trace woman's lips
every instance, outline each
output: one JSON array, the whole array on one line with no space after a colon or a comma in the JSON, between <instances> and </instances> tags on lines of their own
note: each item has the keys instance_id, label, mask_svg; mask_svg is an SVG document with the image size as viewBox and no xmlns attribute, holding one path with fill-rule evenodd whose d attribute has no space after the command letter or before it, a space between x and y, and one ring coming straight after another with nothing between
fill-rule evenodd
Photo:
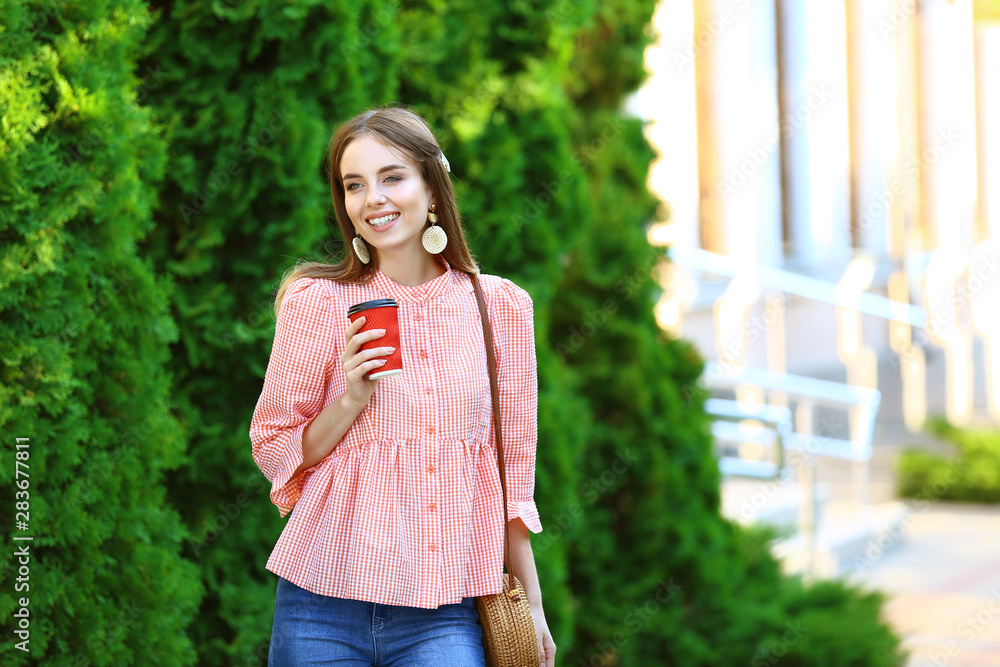
<instances>
[{"instance_id":1,"label":"woman's lips","mask_svg":"<svg viewBox=\"0 0 1000 667\"><path fill-rule=\"evenodd\" d=\"M368 222L369 226L376 231L383 231L393 226L400 216L400 213L394 213L396 217L391 220L390 221L379 226L373 225L370 220ZM386 216L380 216L374 219L384 218Z\"/></svg>"}]
</instances>

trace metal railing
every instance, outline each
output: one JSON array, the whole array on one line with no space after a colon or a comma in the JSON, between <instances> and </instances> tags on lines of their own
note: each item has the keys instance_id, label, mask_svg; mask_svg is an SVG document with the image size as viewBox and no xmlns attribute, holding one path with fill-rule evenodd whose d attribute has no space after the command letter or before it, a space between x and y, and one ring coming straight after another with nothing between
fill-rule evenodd
<instances>
[{"instance_id":1,"label":"metal railing","mask_svg":"<svg viewBox=\"0 0 1000 667\"><path fill-rule=\"evenodd\" d=\"M718 456L720 471L726 475L773 479L781 477L785 469L785 443L792 430L792 412L785 407L766 405L752 405L724 399L712 398L705 401L705 411L716 419L711 426L712 435L717 443L732 443L737 445L752 442L763 447L773 447L773 461L752 460L737 456ZM757 424L748 424L749 420Z\"/></svg>"},{"instance_id":2,"label":"metal railing","mask_svg":"<svg viewBox=\"0 0 1000 667\"><path fill-rule=\"evenodd\" d=\"M731 258L697 248L672 246L669 253L670 259L682 266L729 278L750 277L760 286L833 306L855 309L864 314L923 328L927 326L927 309L911 304L905 304L871 293L847 290L842 287L813 278L777 269L760 266L742 266Z\"/></svg>"},{"instance_id":3,"label":"metal railing","mask_svg":"<svg viewBox=\"0 0 1000 667\"><path fill-rule=\"evenodd\" d=\"M706 401L705 411L716 418L711 430L717 442L769 444L774 448L774 461L754 461L736 457L720 456L719 466L723 474L765 478L784 478L788 471L786 464L788 452L794 452L796 477L801 493L798 528L806 553L806 574L814 574L817 550L818 500L816 477L816 456L824 456L852 461L862 521L871 519L870 478L870 462L875 419L881 399L880 391L811 378L747 368L726 368L713 361L706 365L704 379L709 388L719 390L734 390L747 385L774 392L782 392L796 406L792 431L792 411L785 407L732 401L714 398ZM816 406L843 409L851 413L851 437L846 439L816 434L813 426Z\"/></svg>"},{"instance_id":4,"label":"metal railing","mask_svg":"<svg viewBox=\"0 0 1000 667\"><path fill-rule=\"evenodd\" d=\"M773 455L767 460L755 460L740 456L719 455L719 466L723 474L768 479L784 478L790 471L786 461L793 460L800 491L799 531L807 554L807 570L811 573L815 562L819 503L816 479L816 457L830 457L850 461L862 519L867 521L872 515L869 462L872 451L872 440L881 394L875 389L748 367L739 362L725 365L710 361L705 367L704 382L714 391L733 391L739 399L756 392L759 402L731 401L714 398L707 402L706 409L713 418L712 433L717 445L755 445L756 449L769 448ZM697 272L710 273L777 292L798 296L845 311L865 314L912 327L926 327L926 310L862 291L777 269L741 264L728 257L698 249L673 246L670 251L671 260ZM845 410L849 416L849 438L815 428L817 407ZM769 405L763 401L761 391L781 398L782 405Z\"/></svg>"}]
</instances>

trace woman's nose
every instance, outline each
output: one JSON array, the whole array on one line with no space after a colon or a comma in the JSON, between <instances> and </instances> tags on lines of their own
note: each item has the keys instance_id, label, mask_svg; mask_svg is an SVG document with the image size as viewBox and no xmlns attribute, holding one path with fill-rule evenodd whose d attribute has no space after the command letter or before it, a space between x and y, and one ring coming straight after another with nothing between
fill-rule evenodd
<instances>
[{"instance_id":1,"label":"woman's nose","mask_svg":"<svg viewBox=\"0 0 1000 667\"><path fill-rule=\"evenodd\" d=\"M376 187L374 187L369 190L367 205L374 208L385 203L385 195Z\"/></svg>"}]
</instances>

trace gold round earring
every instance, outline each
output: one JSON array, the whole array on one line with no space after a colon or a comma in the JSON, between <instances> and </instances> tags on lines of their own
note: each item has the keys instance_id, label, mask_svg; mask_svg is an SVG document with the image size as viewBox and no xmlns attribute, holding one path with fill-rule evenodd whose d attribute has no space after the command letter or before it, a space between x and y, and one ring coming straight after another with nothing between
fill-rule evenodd
<instances>
[{"instance_id":1,"label":"gold round earring","mask_svg":"<svg viewBox=\"0 0 1000 667\"><path fill-rule=\"evenodd\" d=\"M356 230L356 235L354 238L352 243L355 254L362 263L367 264L370 262L370 253L368 248L361 236L360 236Z\"/></svg>"},{"instance_id":2,"label":"gold round earring","mask_svg":"<svg viewBox=\"0 0 1000 667\"><path fill-rule=\"evenodd\" d=\"M439 226L435 224L438 222L438 216L435 212L436 204L432 204L428 216L431 226L426 229L422 236L422 246L431 254L437 254L443 251L447 245L448 239L446 232Z\"/></svg>"}]
</instances>

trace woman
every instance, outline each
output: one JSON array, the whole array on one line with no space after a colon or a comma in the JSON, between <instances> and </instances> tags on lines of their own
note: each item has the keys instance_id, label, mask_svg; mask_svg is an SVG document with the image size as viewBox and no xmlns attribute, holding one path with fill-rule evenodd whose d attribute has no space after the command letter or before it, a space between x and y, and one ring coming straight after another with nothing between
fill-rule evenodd
<instances>
[{"instance_id":1,"label":"woman","mask_svg":"<svg viewBox=\"0 0 1000 667\"><path fill-rule=\"evenodd\" d=\"M353 251L336 264L308 263L297 266L283 280L276 299L277 327L263 388L250 425L254 459L272 485L270 496L282 515L292 513L266 565L278 578L270 665L341 664L370 665L484 665L484 658L474 598L501 591L503 521L484 338L470 273L479 273L464 236L446 160L425 120L405 108L389 107L363 112L336 130L330 146L331 190L343 238L353 238ZM480 274L496 346L508 493L512 565L527 590L543 665L554 665L555 645L548 630L528 533L542 531L533 497L537 434L537 387L532 301L528 293L505 278ZM361 352L360 346L382 336L382 329L359 332L366 319L347 320L350 305L379 298L397 300L404 373L376 380L365 379L394 349L385 345Z\"/></svg>"}]
</instances>

